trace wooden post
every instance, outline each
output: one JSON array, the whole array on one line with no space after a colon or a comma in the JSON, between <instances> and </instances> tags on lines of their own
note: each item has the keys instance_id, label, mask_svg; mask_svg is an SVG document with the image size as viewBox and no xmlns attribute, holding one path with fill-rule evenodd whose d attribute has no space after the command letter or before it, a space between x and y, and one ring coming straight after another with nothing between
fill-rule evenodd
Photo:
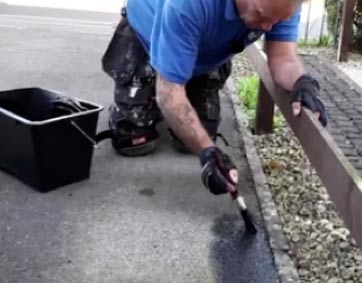
<instances>
[{"instance_id":1,"label":"wooden post","mask_svg":"<svg viewBox=\"0 0 362 283\"><path fill-rule=\"evenodd\" d=\"M310 0L308 2L308 13L306 26L305 31L305 37L304 42L307 43L308 43L309 30L310 20L311 11L312 1Z\"/></svg>"},{"instance_id":2,"label":"wooden post","mask_svg":"<svg viewBox=\"0 0 362 283\"><path fill-rule=\"evenodd\" d=\"M262 80L260 78L259 83L259 89L255 120L254 131L257 135L269 134L273 132L274 109L275 103L270 94L266 88ZM265 52L265 41L263 44L263 49Z\"/></svg>"},{"instance_id":3,"label":"wooden post","mask_svg":"<svg viewBox=\"0 0 362 283\"><path fill-rule=\"evenodd\" d=\"M340 34L339 41L339 45L337 55L337 61L340 62L346 62L348 59L348 54L353 37L353 31L354 9L356 1L357 0L345 0L344 3L342 18Z\"/></svg>"},{"instance_id":4,"label":"wooden post","mask_svg":"<svg viewBox=\"0 0 362 283\"><path fill-rule=\"evenodd\" d=\"M259 92L258 96L258 100L256 112L255 125L255 133L259 135L264 134L268 134L273 132L273 127L274 107L275 103L271 96L265 87L262 81L260 80Z\"/></svg>"}]
</instances>

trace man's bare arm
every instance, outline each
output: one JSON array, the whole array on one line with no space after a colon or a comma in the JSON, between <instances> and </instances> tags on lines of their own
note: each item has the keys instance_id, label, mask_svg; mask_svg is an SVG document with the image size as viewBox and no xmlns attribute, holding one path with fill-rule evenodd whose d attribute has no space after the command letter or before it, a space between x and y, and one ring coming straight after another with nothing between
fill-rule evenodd
<instances>
[{"instance_id":1,"label":"man's bare arm","mask_svg":"<svg viewBox=\"0 0 362 283\"><path fill-rule=\"evenodd\" d=\"M275 81L279 86L288 91L292 91L294 96L297 94L298 99L293 101L292 106L293 114L296 116L300 115L303 103L301 102L303 101L305 106L310 109L314 109L315 115L317 119L321 119L322 124L325 126L328 120L326 110L323 102L318 98L319 90L316 89L315 84L312 79L304 79L304 81L299 81L299 86L296 87L296 83L301 77L301 76L306 74L306 71L296 52L296 42L280 42L272 41L267 43L266 47L266 51L268 58L268 63L273 77ZM304 95L305 89L309 90L308 96L309 94L313 98L306 99ZM303 88L302 92L298 91Z\"/></svg>"},{"instance_id":2,"label":"man's bare arm","mask_svg":"<svg viewBox=\"0 0 362 283\"><path fill-rule=\"evenodd\" d=\"M198 117L196 112L190 103L186 95L185 86L167 81L158 74L156 84L156 101L168 125L174 132L184 143L191 150L196 154L199 155L203 148L214 145L207 132L203 127Z\"/></svg>"},{"instance_id":3,"label":"man's bare arm","mask_svg":"<svg viewBox=\"0 0 362 283\"><path fill-rule=\"evenodd\" d=\"M266 43L266 51L268 58L269 67L271 71L273 77L275 81L279 86L288 91L292 90L295 82L301 75L305 74L305 70L297 54L296 49L296 43L292 42L283 42L271 41Z\"/></svg>"}]
</instances>

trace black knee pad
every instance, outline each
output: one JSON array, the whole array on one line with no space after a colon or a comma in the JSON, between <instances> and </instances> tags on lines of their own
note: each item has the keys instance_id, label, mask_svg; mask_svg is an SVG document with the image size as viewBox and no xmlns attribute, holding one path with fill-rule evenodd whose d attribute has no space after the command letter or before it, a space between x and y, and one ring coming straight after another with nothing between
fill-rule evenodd
<instances>
[{"instance_id":1,"label":"black knee pad","mask_svg":"<svg viewBox=\"0 0 362 283\"><path fill-rule=\"evenodd\" d=\"M115 94L114 98L115 102L111 105L110 110L109 125L114 134L112 140L112 144L116 151L120 154L131 156L143 155L152 152L156 147L159 135L156 128L156 124L161 120L161 115L156 103L155 96L155 88L154 83L155 79L154 72L147 63L143 67L138 69L138 73L133 77L131 82L126 84L116 84Z\"/></svg>"},{"instance_id":2,"label":"black knee pad","mask_svg":"<svg viewBox=\"0 0 362 283\"><path fill-rule=\"evenodd\" d=\"M152 115L148 113L145 114L143 108L139 106L131 106L123 104L117 104L115 103L110 106L109 121L109 127L112 132L112 145L116 152L122 155L131 156L139 156L147 154L153 151L156 147L159 136L156 127L156 120L148 120L147 117ZM139 120L136 118L139 117Z\"/></svg>"}]
</instances>

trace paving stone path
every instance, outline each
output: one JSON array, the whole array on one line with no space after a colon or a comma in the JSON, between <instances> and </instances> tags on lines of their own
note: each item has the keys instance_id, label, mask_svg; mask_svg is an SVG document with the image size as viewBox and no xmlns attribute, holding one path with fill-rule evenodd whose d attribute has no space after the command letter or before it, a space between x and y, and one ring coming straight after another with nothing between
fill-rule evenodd
<instances>
[{"instance_id":1,"label":"paving stone path","mask_svg":"<svg viewBox=\"0 0 362 283\"><path fill-rule=\"evenodd\" d=\"M322 62L316 55L301 55L306 67L312 75L318 79L321 89L321 97L326 104L329 114L329 123L328 130L338 145L354 167L356 168L361 176L362 170L362 90L352 81L337 70L326 63Z\"/></svg>"}]
</instances>

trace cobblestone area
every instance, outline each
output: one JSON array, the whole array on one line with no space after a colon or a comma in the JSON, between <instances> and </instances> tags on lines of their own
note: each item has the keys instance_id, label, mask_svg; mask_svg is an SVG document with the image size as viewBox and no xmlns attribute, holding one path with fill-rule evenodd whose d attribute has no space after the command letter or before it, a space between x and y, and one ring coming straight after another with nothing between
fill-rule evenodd
<instances>
[{"instance_id":1,"label":"cobblestone area","mask_svg":"<svg viewBox=\"0 0 362 283\"><path fill-rule=\"evenodd\" d=\"M319 81L321 88L321 96L328 108L330 121L328 129L338 145L354 167L358 170L361 175L362 171L362 92L352 81L341 74L335 69L329 66L314 55L301 55L303 60L310 73Z\"/></svg>"}]
</instances>

